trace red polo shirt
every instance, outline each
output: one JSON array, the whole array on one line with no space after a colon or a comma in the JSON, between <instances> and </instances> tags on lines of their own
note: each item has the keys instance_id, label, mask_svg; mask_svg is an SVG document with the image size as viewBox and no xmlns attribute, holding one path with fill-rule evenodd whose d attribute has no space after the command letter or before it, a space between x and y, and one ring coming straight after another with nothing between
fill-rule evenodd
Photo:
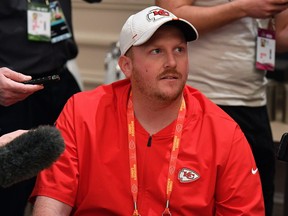
<instances>
[{"instance_id":1,"label":"red polo shirt","mask_svg":"<svg viewBox=\"0 0 288 216\"><path fill-rule=\"evenodd\" d=\"M109 85L99 87L92 91L79 93L72 97L67 103L62 113L57 120L57 126L60 130L65 140L66 146L65 152L54 165L39 174L32 196L42 195L56 199L73 207L73 215L89 216L132 215L133 209L133 201L131 191L129 167L128 138L126 114L126 108L130 86L129 81L125 80ZM173 216L226 215L243 215L264 216L264 207L260 179L249 145L239 127L229 116L195 89L186 86L184 93L187 109L186 117L180 146L174 183L170 203L170 210ZM157 133L152 135L151 146L147 146L149 135L136 119L135 126L137 153L138 179L139 183L138 204L139 213L143 216L160 216L165 208L167 175L174 132L175 122Z\"/></svg>"}]
</instances>

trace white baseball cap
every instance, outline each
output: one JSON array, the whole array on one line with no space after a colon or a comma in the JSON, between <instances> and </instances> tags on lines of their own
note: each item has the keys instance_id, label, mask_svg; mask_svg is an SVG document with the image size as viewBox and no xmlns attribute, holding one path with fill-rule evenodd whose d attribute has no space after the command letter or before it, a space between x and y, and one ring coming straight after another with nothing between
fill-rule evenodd
<instances>
[{"instance_id":1,"label":"white baseball cap","mask_svg":"<svg viewBox=\"0 0 288 216\"><path fill-rule=\"evenodd\" d=\"M170 22L181 29L186 38L187 41L192 41L198 39L198 33L196 29L192 24L185 20L177 17L172 13L160 7L156 6L151 6L139 12L130 16L125 23L122 28L119 41L120 45L121 55L125 54L131 46L136 46L141 45L148 41L157 30L160 27L164 24Z\"/></svg>"}]
</instances>

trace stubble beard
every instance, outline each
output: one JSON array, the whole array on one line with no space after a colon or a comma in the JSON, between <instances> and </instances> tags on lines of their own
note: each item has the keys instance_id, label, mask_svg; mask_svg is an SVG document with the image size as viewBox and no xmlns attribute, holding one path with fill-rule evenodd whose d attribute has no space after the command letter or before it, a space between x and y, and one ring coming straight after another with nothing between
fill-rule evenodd
<instances>
[{"instance_id":1,"label":"stubble beard","mask_svg":"<svg viewBox=\"0 0 288 216\"><path fill-rule=\"evenodd\" d=\"M185 84L186 83L182 83L178 88L174 90L174 93L168 92L168 93L156 87L156 88L151 85L151 83L145 82L143 77L141 76L141 72L135 69L133 73L133 74L134 88L137 88L139 92L143 95L148 99L152 101L159 101L163 103L169 103L176 100L180 97L181 97ZM183 75L179 73L175 70L167 70L162 73L158 76L155 78L159 81L159 77L163 76L165 74L170 73L177 73L177 75L181 80Z\"/></svg>"}]
</instances>

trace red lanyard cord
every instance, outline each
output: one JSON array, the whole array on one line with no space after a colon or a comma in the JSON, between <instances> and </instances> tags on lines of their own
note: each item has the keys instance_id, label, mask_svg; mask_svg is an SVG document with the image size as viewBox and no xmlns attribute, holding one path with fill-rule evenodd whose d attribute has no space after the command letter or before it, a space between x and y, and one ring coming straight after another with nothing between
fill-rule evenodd
<instances>
[{"instance_id":1,"label":"red lanyard cord","mask_svg":"<svg viewBox=\"0 0 288 216\"><path fill-rule=\"evenodd\" d=\"M134 125L135 120L133 104L132 97L132 92L130 95L127 106L127 111L128 133L129 157L130 170L130 174L131 192L133 197L134 209L133 216L141 216L138 212L137 202L138 192L138 187L137 164L136 145L135 132L135 123ZM177 161L179 150L183 127L186 113L186 105L183 97L179 111L176 124L174 136L169 165L167 182L166 193L166 197L167 197L165 209L162 215L171 215L169 208L170 199L173 187L175 172Z\"/></svg>"}]
</instances>

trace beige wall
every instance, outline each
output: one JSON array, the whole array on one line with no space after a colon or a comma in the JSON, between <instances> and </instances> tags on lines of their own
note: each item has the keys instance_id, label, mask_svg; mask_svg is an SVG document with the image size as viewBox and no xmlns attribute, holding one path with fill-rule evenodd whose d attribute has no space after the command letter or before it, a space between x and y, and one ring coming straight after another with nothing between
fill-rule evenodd
<instances>
[{"instance_id":1,"label":"beige wall","mask_svg":"<svg viewBox=\"0 0 288 216\"><path fill-rule=\"evenodd\" d=\"M98 85L103 83L105 76L104 62L105 56L109 49L112 43L117 41L122 26L126 20L131 14L148 6L153 4L154 1L150 0L102 0L102 2L98 4L89 4L81 0L72 0L73 6L73 20L75 37L79 47L79 54L77 58L77 62L84 85L84 89L91 89Z\"/></svg>"}]
</instances>

